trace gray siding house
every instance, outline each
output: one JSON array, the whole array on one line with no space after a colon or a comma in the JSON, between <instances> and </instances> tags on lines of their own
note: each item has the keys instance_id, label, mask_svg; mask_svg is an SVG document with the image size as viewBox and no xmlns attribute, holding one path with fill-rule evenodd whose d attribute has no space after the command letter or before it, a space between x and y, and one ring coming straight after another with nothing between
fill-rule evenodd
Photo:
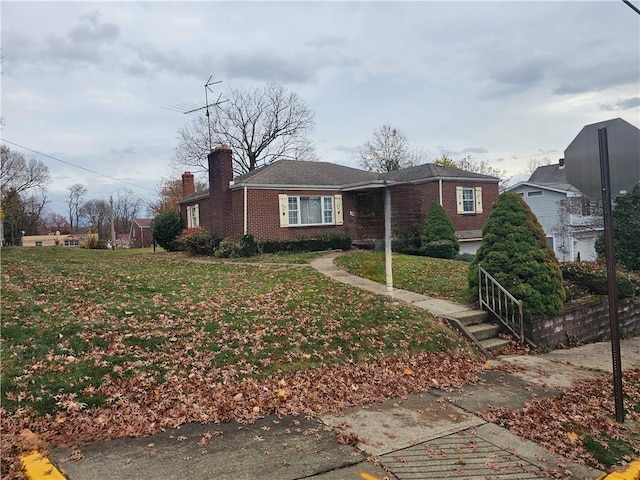
<instances>
[{"instance_id":1,"label":"gray siding house","mask_svg":"<svg viewBox=\"0 0 640 480\"><path fill-rule=\"evenodd\" d=\"M509 187L507 191L519 194L533 211L546 234L548 244L554 251L559 261L572 261L579 260L590 261L596 259L595 244L596 239L603 230L601 201L591 201L574 187L567 183L564 167L564 161L562 158L558 164L538 167L528 180Z\"/></svg>"}]
</instances>

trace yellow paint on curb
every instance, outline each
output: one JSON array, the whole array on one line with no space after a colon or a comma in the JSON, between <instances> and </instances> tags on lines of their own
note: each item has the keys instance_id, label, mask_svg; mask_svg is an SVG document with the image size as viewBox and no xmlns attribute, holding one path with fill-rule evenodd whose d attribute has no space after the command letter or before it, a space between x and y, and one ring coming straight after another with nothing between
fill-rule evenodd
<instances>
[{"instance_id":1,"label":"yellow paint on curb","mask_svg":"<svg viewBox=\"0 0 640 480\"><path fill-rule=\"evenodd\" d=\"M67 480L58 469L51 463L47 457L36 451L26 455L22 455L20 458L25 468L27 478L30 480Z\"/></svg>"},{"instance_id":2,"label":"yellow paint on curb","mask_svg":"<svg viewBox=\"0 0 640 480\"><path fill-rule=\"evenodd\" d=\"M629 463L625 469L625 470L618 472L614 472L609 474L605 474L597 478L596 480L640 480L640 461L634 461Z\"/></svg>"},{"instance_id":3,"label":"yellow paint on curb","mask_svg":"<svg viewBox=\"0 0 640 480\"><path fill-rule=\"evenodd\" d=\"M379 480L378 478L365 472L361 472L360 475L360 477L364 480Z\"/></svg>"}]
</instances>

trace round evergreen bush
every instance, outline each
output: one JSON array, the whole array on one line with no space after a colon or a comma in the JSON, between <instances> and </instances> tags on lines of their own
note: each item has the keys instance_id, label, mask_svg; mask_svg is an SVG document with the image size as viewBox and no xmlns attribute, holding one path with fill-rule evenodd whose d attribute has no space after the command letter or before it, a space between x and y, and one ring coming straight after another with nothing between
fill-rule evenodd
<instances>
[{"instance_id":1,"label":"round evergreen bush","mask_svg":"<svg viewBox=\"0 0 640 480\"><path fill-rule=\"evenodd\" d=\"M182 229L182 221L178 212L177 211L167 210L156 215L152 223L151 227L154 239L161 247L168 251L176 251L180 246L176 240Z\"/></svg>"},{"instance_id":2,"label":"round evergreen bush","mask_svg":"<svg viewBox=\"0 0 640 480\"><path fill-rule=\"evenodd\" d=\"M559 264L554 253L547 244L545 234L536 217L520 196L514 193L501 194L483 228L482 242L470 267L468 279L470 294L477 298L479 280L477 266L481 266L517 299L523 301L524 315L555 314L561 311L566 296Z\"/></svg>"},{"instance_id":3,"label":"round evergreen bush","mask_svg":"<svg viewBox=\"0 0 640 480\"><path fill-rule=\"evenodd\" d=\"M443 207L437 202L432 202L425 218L425 224L423 228L423 232L422 250L425 255L440 258L455 258L459 251L459 243L455 233L455 228L451 219Z\"/></svg>"}]
</instances>

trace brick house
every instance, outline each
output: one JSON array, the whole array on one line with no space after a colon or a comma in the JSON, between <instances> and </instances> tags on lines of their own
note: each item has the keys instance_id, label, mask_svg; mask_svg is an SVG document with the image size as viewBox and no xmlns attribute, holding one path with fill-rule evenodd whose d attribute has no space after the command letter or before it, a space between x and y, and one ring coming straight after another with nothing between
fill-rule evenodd
<instances>
[{"instance_id":1,"label":"brick house","mask_svg":"<svg viewBox=\"0 0 640 480\"><path fill-rule=\"evenodd\" d=\"M450 215L461 243L461 252L474 253L479 245L482 227L498 195L498 178L432 164L426 164L381 174L325 162L313 162L281 160L234 178L233 173L232 151L224 145L212 150L209 156L209 190L195 192L194 175L187 171L182 175L183 199L179 202L181 217L186 228L203 227L219 237L238 237L249 233L259 240L286 240L332 233L349 236L355 244L370 243L384 238L384 189L389 187L392 209L392 231L395 236L423 223L430 204L435 201L440 203Z\"/></svg>"},{"instance_id":2,"label":"brick house","mask_svg":"<svg viewBox=\"0 0 640 480\"><path fill-rule=\"evenodd\" d=\"M153 219L147 218L140 218L136 219L133 219L131 225L128 240L129 248L150 248L153 242L151 227L151 223Z\"/></svg>"}]
</instances>

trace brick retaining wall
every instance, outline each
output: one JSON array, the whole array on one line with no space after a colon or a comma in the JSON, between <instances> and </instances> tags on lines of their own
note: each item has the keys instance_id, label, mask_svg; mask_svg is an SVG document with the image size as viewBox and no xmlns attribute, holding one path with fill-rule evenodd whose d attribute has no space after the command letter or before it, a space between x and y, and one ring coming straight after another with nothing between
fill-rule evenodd
<instances>
[{"instance_id":1,"label":"brick retaining wall","mask_svg":"<svg viewBox=\"0 0 640 480\"><path fill-rule=\"evenodd\" d=\"M593 296L565 306L564 312L555 316L548 316L544 315L525 318L525 335L537 345L556 349L559 345L567 345L576 343L587 343L606 340L610 339L609 312L608 296ZM618 317L621 336L630 336L640 334L640 298L620 298L618 306Z\"/></svg>"}]
</instances>

